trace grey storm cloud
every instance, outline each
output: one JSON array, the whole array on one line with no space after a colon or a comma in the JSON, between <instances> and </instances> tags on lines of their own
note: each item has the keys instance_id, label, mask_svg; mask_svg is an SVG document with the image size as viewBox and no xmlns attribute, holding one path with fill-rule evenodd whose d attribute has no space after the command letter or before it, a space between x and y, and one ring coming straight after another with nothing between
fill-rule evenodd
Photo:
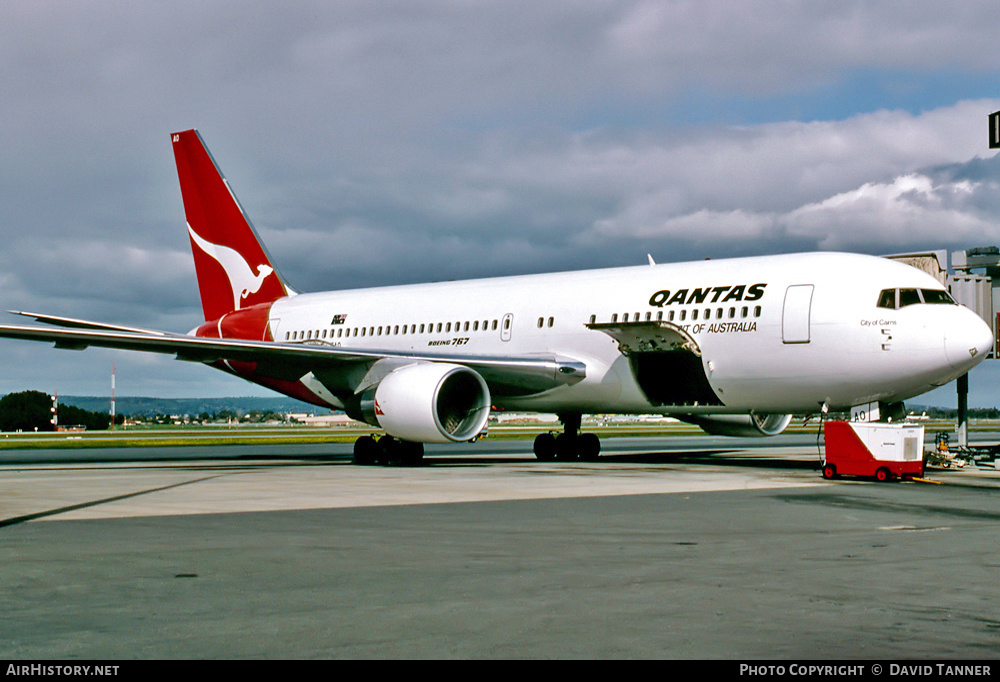
<instances>
[{"instance_id":1,"label":"grey storm cloud","mask_svg":"<svg viewBox=\"0 0 1000 682\"><path fill-rule=\"evenodd\" d=\"M648 251L659 261L816 249L843 249L873 253L1000 242L999 170L985 150L985 115L1000 105L979 83L996 77L994 3L692 2L617 1L550 2L69 2L6 2L0 10L0 182L3 306L181 331L195 327L201 314L168 134L197 126L287 279L306 291L642 263ZM47 347L4 342L9 351L0 391L33 388L32 376L66 386L64 393L104 389L104 371L93 368L117 356L126 388L129 374L163 395L226 394L259 390L204 369L145 354L59 353ZM941 79L967 85L941 89Z\"/></svg>"}]
</instances>

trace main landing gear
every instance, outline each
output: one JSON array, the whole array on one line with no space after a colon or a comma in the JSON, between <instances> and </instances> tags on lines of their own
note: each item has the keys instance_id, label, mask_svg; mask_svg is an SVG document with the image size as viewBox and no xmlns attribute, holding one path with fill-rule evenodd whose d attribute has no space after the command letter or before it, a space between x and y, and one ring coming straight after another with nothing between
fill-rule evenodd
<instances>
[{"instance_id":1,"label":"main landing gear","mask_svg":"<svg viewBox=\"0 0 1000 682\"><path fill-rule=\"evenodd\" d=\"M375 464L384 465L396 464L406 466L413 466L418 464L422 461L424 450L422 443L404 441L385 435L376 440L373 436L362 436L355 441L353 458L354 464L365 465L371 465Z\"/></svg>"},{"instance_id":2,"label":"main landing gear","mask_svg":"<svg viewBox=\"0 0 1000 682\"><path fill-rule=\"evenodd\" d=\"M534 442L534 453L539 460L550 461L554 459L563 460L574 460L593 461L598 459L600 451L600 440L595 434L589 433L583 434L579 433L582 415L577 413L558 414L558 416L564 427L563 433L555 435L549 432L538 435Z\"/></svg>"}]
</instances>

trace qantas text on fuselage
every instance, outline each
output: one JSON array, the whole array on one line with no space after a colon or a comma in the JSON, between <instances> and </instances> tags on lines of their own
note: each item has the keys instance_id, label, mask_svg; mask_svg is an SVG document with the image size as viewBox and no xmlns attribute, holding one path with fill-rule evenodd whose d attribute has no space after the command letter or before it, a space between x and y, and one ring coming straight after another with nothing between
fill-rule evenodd
<instances>
[{"instance_id":1,"label":"qantas text on fuselage","mask_svg":"<svg viewBox=\"0 0 1000 682\"><path fill-rule=\"evenodd\" d=\"M760 283L751 285L735 285L711 287L703 287L690 289L682 288L674 291L672 295L670 290L660 290L651 295L649 299L649 306L660 307L677 304L685 305L721 302L725 303L733 301L756 301L762 297L767 283Z\"/></svg>"}]
</instances>

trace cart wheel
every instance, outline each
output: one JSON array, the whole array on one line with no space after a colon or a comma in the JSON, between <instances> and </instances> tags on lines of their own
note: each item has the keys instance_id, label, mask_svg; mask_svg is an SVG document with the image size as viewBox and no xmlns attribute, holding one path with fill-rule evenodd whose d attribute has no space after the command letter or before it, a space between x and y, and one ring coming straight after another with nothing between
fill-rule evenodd
<instances>
[{"instance_id":1,"label":"cart wheel","mask_svg":"<svg viewBox=\"0 0 1000 682\"><path fill-rule=\"evenodd\" d=\"M884 467L880 467L875 473L875 477L877 481L881 482L885 482L889 480L891 475L888 469Z\"/></svg>"},{"instance_id":2,"label":"cart wheel","mask_svg":"<svg viewBox=\"0 0 1000 682\"><path fill-rule=\"evenodd\" d=\"M825 479L834 479L836 476L836 469L835 465L831 464L827 464L823 467L822 474Z\"/></svg>"}]
</instances>

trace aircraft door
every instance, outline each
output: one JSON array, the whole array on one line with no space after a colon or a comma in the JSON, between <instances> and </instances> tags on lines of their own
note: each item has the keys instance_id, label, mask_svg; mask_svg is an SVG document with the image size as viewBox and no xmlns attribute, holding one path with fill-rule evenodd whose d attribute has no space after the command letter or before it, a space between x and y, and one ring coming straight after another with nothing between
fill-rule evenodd
<instances>
[{"instance_id":1,"label":"aircraft door","mask_svg":"<svg viewBox=\"0 0 1000 682\"><path fill-rule=\"evenodd\" d=\"M513 315L509 313L504 315L501 324L501 340L505 342L510 341L512 328L512 321Z\"/></svg>"},{"instance_id":2,"label":"aircraft door","mask_svg":"<svg viewBox=\"0 0 1000 682\"><path fill-rule=\"evenodd\" d=\"M810 329L811 307L814 285L793 285L788 287L785 295L782 320L782 336L784 344L802 344L810 342Z\"/></svg>"}]
</instances>

